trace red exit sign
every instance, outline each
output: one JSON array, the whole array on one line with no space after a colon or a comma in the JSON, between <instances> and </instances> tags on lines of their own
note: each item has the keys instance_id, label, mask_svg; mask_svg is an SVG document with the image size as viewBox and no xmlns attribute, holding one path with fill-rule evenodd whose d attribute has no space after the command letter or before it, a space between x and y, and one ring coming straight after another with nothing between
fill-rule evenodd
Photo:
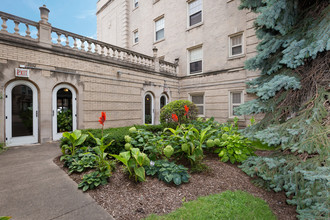
<instances>
[{"instance_id":1,"label":"red exit sign","mask_svg":"<svg viewBox=\"0 0 330 220\"><path fill-rule=\"evenodd\" d=\"M16 68L15 69L15 76L18 77L29 77L29 71L28 69Z\"/></svg>"}]
</instances>

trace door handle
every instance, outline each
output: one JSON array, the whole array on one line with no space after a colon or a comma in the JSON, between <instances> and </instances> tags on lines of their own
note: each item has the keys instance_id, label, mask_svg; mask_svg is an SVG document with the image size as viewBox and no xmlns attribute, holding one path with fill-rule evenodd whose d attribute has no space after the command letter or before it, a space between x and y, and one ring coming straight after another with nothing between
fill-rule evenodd
<instances>
[{"instance_id":1,"label":"door handle","mask_svg":"<svg viewBox=\"0 0 330 220\"><path fill-rule=\"evenodd\" d=\"M38 117L38 111L36 111L36 117Z\"/></svg>"}]
</instances>

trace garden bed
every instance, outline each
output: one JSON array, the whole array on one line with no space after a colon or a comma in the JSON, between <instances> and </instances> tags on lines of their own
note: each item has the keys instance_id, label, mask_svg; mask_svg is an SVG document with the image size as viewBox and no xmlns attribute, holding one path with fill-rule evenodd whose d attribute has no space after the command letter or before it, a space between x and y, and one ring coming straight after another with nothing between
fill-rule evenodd
<instances>
[{"instance_id":1,"label":"garden bed","mask_svg":"<svg viewBox=\"0 0 330 220\"><path fill-rule=\"evenodd\" d=\"M185 202L197 199L198 197L222 192L228 190L240 190L248 192L266 201L278 219L296 219L296 206L286 205L286 197L284 193L276 193L272 191L267 191L254 185L249 177L234 165L220 162L218 156L213 154L207 154L203 162L210 168L206 171L201 173L192 173L188 183L178 186L167 184L154 178L148 176L146 182L136 183L122 172L121 166L117 164L117 168L112 175L107 185L98 187L99 188L87 192L111 215L117 220L126 219L141 219L153 213L160 214L165 214L173 211L180 207ZM79 184L83 175L74 173L69 176ZM59 157L54 159L54 162L68 173L68 169L63 167L63 163L59 161ZM263 155L260 151L259 155Z\"/></svg>"}]
</instances>

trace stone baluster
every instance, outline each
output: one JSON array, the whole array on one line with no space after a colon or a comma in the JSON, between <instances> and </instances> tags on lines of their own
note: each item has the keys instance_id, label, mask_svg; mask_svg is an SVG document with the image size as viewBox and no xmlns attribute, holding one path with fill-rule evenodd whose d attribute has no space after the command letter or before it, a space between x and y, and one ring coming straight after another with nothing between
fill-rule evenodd
<instances>
[{"instance_id":1,"label":"stone baluster","mask_svg":"<svg viewBox=\"0 0 330 220\"><path fill-rule=\"evenodd\" d=\"M31 32L28 24L24 24L26 25L26 36L24 37L31 38L30 33L31 35Z\"/></svg>"},{"instance_id":2,"label":"stone baluster","mask_svg":"<svg viewBox=\"0 0 330 220\"><path fill-rule=\"evenodd\" d=\"M61 33L56 33L58 37L57 42L58 45L61 45Z\"/></svg>"},{"instance_id":3,"label":"stone baluster","mask_svg":"<svg viewBox=\"0 0 330 220\"><path fill-rule=\"evenodd\" d=\"M108 50L107 56L110 57L111 57L111 48L109 47L107 47L107 52Z\"/></svg>"},{"instance_id":4,"label":"stone baluster","mask_svg":"<svg viewBox=\"0 0 330 220\"><path fill-rule=\"evenodd\" d=\"M99 45L95 43L94 44L95 50L95 54L98 54L98 49Z\"/></svg>"},{"instance_id":5,"label":"stone baluster","mask_svg":"<svg viewBox=\"0 0 330 220\"><path fill-rule=\"evenodd\" d=\"M85 52L85 40L84 39L80 39L81 43L81 50Z\"/></svg>"},{"instance_id":6,"label":"stone baluster","mask_svg":"<svg viewBox=\"0 0 330 220\"><path fill-rule=\"evenodd\" d=\"M65 35L66 39L66 47L70 47L69 44L69 35L67 34Z\"/></svg>"},{"instance_id":7,"label":"stone baluster","mask_svg":"<svg viewBox=\"0 0 330 220\"><path fill-rule=\"evenodd\" d=\"M127 54L124 50L122 53L122 60L125 61L126 59Z\"/></svg>"},{"instance_id":8,"label":"stone baluster","mask_svg":"<svg viewBox=\"0 0 330 220\"><path fill-rule=\"evenodd\" d=\"M86 41L88 46L87 48L87 52L91 52L92 48L91 44L92 45L89 41Z\"/></svg>"},{"instance_id":9,"label":"stone baluster","mask_svg":"<svg viewBox=\"0 0 330 220\"><path fill-rule=\"evenodd\" d=\"M6 23L8 19L4 17L1 18L3 22L1 26L2 28L2 30L0 31L4 32L8 32L7 29L7 24Z\"/></svg>"},{"instance_id":10,"label":"stone baluster","mask_svg":"<svg viewBox=\"0 0 330 220\"><path fill-rule=\"evenodd\" d=\"M106 56L103 54L105 54L104 50L104 46L103 45L99 45L101 46L101 56Z\"/></svg>"},{"instance_id":11,"label":"stone baluster","mask_svg":"<svg viewBox=\"0 0 330 220\"><path fill-rule=\"evenodd\" d=\"M20 35L19 32L19 26L20 22L16 21L14 21L15 25L14 30L15 31L14 34L16 35Z\"/></svg>"},{"instance_id":12,"label":"stone baluster","mask_svg":"<svg viewBox=\"0 0 330 220\"><path fill-rule=\"evenodd\" d=\"M77 50L78 49L77 44L77 40L74 36L73 38L74 42L73 46L74 47L72 48Z\"/></svg>"},{"instance_id":13,"label":"stone baluster","mask_svg":"<svg viewBox=\"0 0 330 220\"><path fill-rule=\"evenodd\" d=\"M116 58L116 49L112 48L112 57L115 58Z\"/></svg>"}]
</instances>

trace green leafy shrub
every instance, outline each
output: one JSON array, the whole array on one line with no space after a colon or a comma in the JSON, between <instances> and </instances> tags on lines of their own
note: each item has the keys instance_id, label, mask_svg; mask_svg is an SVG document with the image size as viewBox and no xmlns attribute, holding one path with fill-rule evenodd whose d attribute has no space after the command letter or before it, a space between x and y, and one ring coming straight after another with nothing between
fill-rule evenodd
<instances>
[{"instance_id":1,"label":"green leafy shrub","mask_svg":"<svg viewBox=\"0 0 330 220\"><path fill-rule=\"evenodd\" d=\"M180 208L173 212L163 216L156 216L154 214L145 219L150 220L166 220L189 219L206 219L210 220L229 219L245 219L274 220L277 218L272 212L267 203L261 199L254 196L248 193L240 191L226 191L222 193L201 197L196 200L183 203L183 207Z\"/></svg>"},{"instance_id":2,"label":"green leafy shrub","mask_svg":"<svg viewBox=\"0 0 330 220\"><path fill-rule=\"evenodd\" d=\"M166 105L161 109L160 118L160 122L163 123L167 123L172 122L172 114L177 114L179 121L177 121L181 124L186 124L193 120L195 120L197 115L197 108L194 103L188 100L175 100L177 101L173 101ZM185 110L184 105L185 106L189 107L189 111L187 115L186 117L185 115L186 111Z\"/></svg>"},{"instance_id":3,"label":"green leafy shrub","mask_svg":"<svg viewBox=\"0 0 330 220\"><path fill-rule=\"evenodd\" d=\"M70 110L65 110L67 111L62 111L58 113L57 117L57 121L58 131L61 132L72 131L72 111Z\"/></svg>"},{"instance_id":4,"label":"green leafy shrub","mask_svg":"<svg viewBox=\"0 0 330 220\"><path fill-rule=\"evenodd\" d=\"M238 133L238 130L237 121L233 123L235 124L226 124L222 127L221 128L222 133L219 134L217 138L214 139L213 143L217 148L215 151L221 159L222 162L227 162L228 160L232 163L239 162L239 163L244 161L245 160L250 156L256 155L254 153L255 149L251 147L252 142Z\"/></svg>"},{"instance_id":5,"label":"green leafy shrub","mask_svg":"<svg viewBox=\"0 0 330 220\"><path fill-rule=\"evenodd\" d=\"M11 216L2 216L1 215L0 220L8 220L12 218Z\"/></svg>"},{"instance_id":6,"label":"green leafy shrub","mask_svg":"<svg viewBox=\"0 0 330 220\"><path fill-rule=\"evenodd\" d=\"M166 160L159 160L155 162L154 161L154 165L147 166L145 167L146 171L146 174L149 175L153 176L157 175L158 179L168 183L174 182L174 184L179 185L183 183L187 183L188 182L190 177L188 173L188 169L181 165L177 165L173 162L170 162Z\"/></svg>"},{"instance_id":7,"label":"green leafy shrub","mask_svg":"<svg viewBox=\"0 0 330 220\"><path fill-rule=\"evenodd\" d=\"M121 152L119 155L109 154L124 164L128 172L130 177L134 176L136 182L140 181L141 182L145 181L145 170L144 166L149 166L150 164L150 160L145 153L141 153L139 149L137 148L132 148L128 151L124 152Z\"/></svg>"},{"instance_id":8,"label":"green leafy shrub","mask_svg":"<svg viewBox=\"0 0 330 220\"><path fill-rule=\"evenodd\" d=\"M103 171L98 171L99 170L84 175L82 181L78 184L78 188L82 188L83 191L85 191L96 188L97 187L100 185L105 185L108 183L108 179L111 175L110 171L107 170Z\"/></svg>"},{"instance_id":9,"label":"green leafy shrub","mask_svg":"<svg viewBox=\"0 0 330 220\"><path fill-rule=\"evenodd\" d=\"M113 144L110 145L106 150L107 153L115 154L119 154L120 152L125 151L125 136L130 134L129 130L132 126L128 127L108 128L103 130L104 136L104 144L107 144L113 140L114 140ZM134 127L137 129L144 129L147 131L154 133L159 132L164 130L164 125L135 125ZM81 130L82 134L86 134L87 135L89 131L95 138L102 138L102 129L84 129L86 130ZM89 135L81 146L82 147L93 147L97 145L96 141ZM69 144L69 140L65 138L61 138L60 146L67 145Z\"/></svg>"},{"instance_id":10,"label":"green leafy shrub","mask_svg":"<svg viewBox=\"0 0 330 220\"><path fill-rule=\"evenodd\" d=\"M203 169L202 161L204 157L203 148L204 144L207 140L212 134L216 130L211 130L211 126L199 131L194 127L194 125L185 126L181 125L182 126L178 126L176 130L169 128L165 129L165 131L169 131L172 133L171 138L179 140L179 143L181 143L181 147L180 151L184 153L184 154L190 162L193 169L197 171Z\"/></svg>"}]
</instances>

